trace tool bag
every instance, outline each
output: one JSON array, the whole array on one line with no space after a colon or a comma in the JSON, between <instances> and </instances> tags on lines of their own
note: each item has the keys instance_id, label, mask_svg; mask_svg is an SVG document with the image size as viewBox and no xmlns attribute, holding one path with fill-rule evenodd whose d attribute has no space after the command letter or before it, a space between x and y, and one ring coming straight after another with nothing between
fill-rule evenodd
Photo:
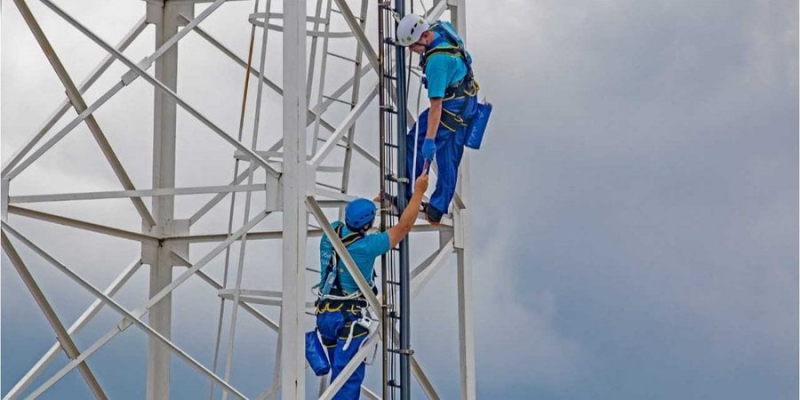
<instances>
[{"instance_id":1,"label":"tool bag","mask_svg":"<svg viewBox=\"0 0 800 400\"><path fill-rule=\"evenodd\" d=\"M315 328L314 330L310 331L305 334L305 351L306 359L309 365L314 372L316 376L323 376L328 374L331 368L330 361L328 357L328 353L322 342L322 339L318 329Z\"/></svg>"}]
</instances>

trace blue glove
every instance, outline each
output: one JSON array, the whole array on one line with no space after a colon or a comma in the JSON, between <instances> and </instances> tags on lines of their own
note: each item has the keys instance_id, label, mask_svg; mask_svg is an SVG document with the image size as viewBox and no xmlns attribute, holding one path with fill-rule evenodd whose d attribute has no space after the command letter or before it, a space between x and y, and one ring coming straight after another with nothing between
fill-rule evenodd
<instances>
[{"instance_id":1,"label":"blue glove","mask_svg":"<svg viewBox=\"0 0 800 400\"><path fill-rule=\"evenodd\" d=\"M431 138L426 137L423 144L422 148L422 152L424 159L428 161L432 161L436 152L436 147L435 140Z\"/></svg>"}]
</instances>

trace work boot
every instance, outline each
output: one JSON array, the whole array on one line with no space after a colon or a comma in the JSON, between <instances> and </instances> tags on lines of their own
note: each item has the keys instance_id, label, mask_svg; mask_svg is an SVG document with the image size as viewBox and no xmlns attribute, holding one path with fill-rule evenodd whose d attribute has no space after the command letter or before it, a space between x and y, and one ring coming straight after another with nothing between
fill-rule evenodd
<instances>
[{"instance_id":1,"label":"work boot","mask_svg":"<svg viewBox=\"0 0 800 400\"><path fill-rule=\"evenodd\" d=\"M432 206L428 203L423 203L423 210L426 219L431 225L435 226L439 225L443 216L443 213Z\"/></svg>"}]
</instances>

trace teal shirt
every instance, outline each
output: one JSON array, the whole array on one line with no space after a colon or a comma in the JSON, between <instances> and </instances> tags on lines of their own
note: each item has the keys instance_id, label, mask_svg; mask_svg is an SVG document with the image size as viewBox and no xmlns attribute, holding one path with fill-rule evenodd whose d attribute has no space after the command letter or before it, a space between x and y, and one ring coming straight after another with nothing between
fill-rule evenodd
<instances>
[{"instance_id":1,"label":"teal shirt","mask_svg":"<svg viewBox=\"0 0 800 400\"><path fill-rule=\"evenodd\" d=\"M428 58L424 73L427 80L428 97L431 99L439 98L443 98L447 87L458 84L467 74L467 67L462 59L458 56L443 54L438 54ZM443 41L434 48L446 46L453 46L446 41ZM440 34L434 31L435 40L439 38ZM446 22L440 22L443 24L449 24Z\"/></svg>"},{"instance_id":2,"label":"teal shirt","mask_svg":"<svg viewBox=\"0 0 800 400\"><path fill-rule=\"evenodd\" d=\"M351 256L361 272L371 286L375 283L373 282L374 264L376 258L390 250L390 240L387 232L381 232L377 233L369 234L352 244L347 248ZM346 294L351 294L359 290L352 275L348 272L346 267L342 261L338 265L339 280L340 286ZM333 247L326 235L323 235L320 244L320 262L321 270L320 285L324 284L322 275L327 267L333 252ZM346 236L352 232L345 226L342 227L342 237ZM340 221L336 221L331 225L335 228L341 225L345 225Z\"/></svg>"}]
</instances>

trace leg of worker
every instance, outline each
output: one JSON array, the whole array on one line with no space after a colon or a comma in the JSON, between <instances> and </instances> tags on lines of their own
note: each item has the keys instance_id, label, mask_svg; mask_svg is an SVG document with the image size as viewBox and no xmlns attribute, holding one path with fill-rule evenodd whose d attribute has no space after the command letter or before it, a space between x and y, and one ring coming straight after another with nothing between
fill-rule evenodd
<instances>
[{"instance_id":1,"label":"leg of worker","mask_svg":"<svg viewBox=\"0 0 800 400\"><path fill-rule=\"evenodd\" d=\"M406 196L410 199L412 195L413 188L411 184L412 177L417 177L422 173L424 166L424 158L422 155L422 147L426 135L428 120L428 116L429 108L419 115L417 123L412 126L408 133L406 140L406 151L407 165L406 172L410 182L406 186ZM415 147L417 152L416 165L414 161L414 155ZM415 128L419 124L420 130L418 136Z\"/></svg>"},{"instance_id":2,"label":"leg of worker","mask_svg":"<svg viewBox=\"0 0 800 400\"><path fill-rule=\"evenodd\" d=\"M346 335L349 334L349 329L345 328L348 332L343 334L344 338L340 337L337 342L336 351L332 364L332 376L331 383L337 377L359 350L363 342L367 337L367 332L365 330L361 332L355 332L347 349L345 351L344 346L347 340ZM340 389L333 398L333 400L356 400L360 398L360 389L365 377L365 372L366 366L363 359L357 368Z\"/></svg>"},{"instance_id":3,"label":"leg of worker","mask_svg":"<svg viewBox=\"0 0 800 400\"><path fill-rule=\"evenodd\" d=\"M338 340L339 333L344 325L344 319L340 311L322 311L318 310L317 319L317 324L323 343L328 353L330 363L333 365L336 353L335 351Z\"/></svg>"},{"instance_id":4,"label":"leg of worker","mask_svg":"<svg viewBox=\"0 0 800 400\"><path fill-rule=\"evenodd\" d=\"M456 133L445 129L440 129L437 134L436 143L437 146L436 159L438 169L436 186L435 190L431 196L430 206L443 215L447 214L449 206L455 192L459 165L463 154L464 148L463 140L456 140L460 135L464 136L461 128Z\"/></svg>"},{"instance_id":5,"label":"leg of worker","mask_svg":"<svg viewBox=\"0 0 800 400\"><path fill-rule=\"evenodd\" d=\"M440 216L448 213L450 203L455 193L459 167L463 154L466 137L466 126L455 126L456 131L451 131L440 125L436 140L437 150L436 156L437 168L437 181L435 190L431 197L430 206L435 208L427 213L436 221ZM469 97L462 100L454 100L447 104L450 111L461 113L465 120L471 119L477 109L477 97ZM435 215L437 211L442 214Z\"/></svg>"}]
</instances>

